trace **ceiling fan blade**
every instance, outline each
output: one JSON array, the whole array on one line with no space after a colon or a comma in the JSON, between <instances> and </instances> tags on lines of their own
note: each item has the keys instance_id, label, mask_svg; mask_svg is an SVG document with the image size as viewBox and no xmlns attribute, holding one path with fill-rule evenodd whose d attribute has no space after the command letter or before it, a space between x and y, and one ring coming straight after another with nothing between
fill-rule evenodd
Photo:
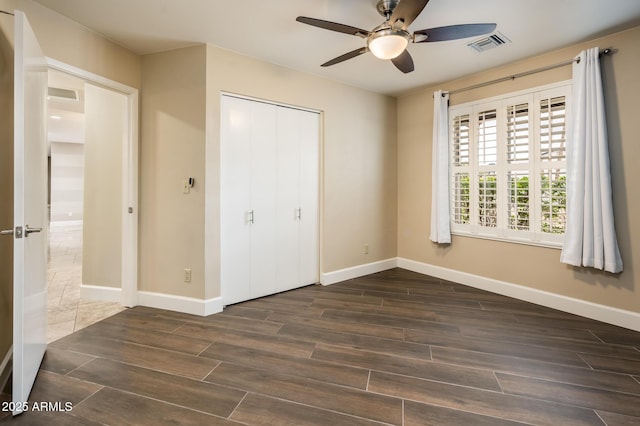
<instances>
[{"instance_id":1,"label":"ceiling fan blade","mask_svg":"<svg viewBox=\"0 0 640 426\"><path fill-rule=\"evenodd\" d=\"M333 59L321 65L322 67L326 67L337 64L352 58L356 57L369 51L369 50L366 46L361 48L360 48L344 54Z\"/></svg>"},{"instance_id":2,"label":"ceiling fan blade","mask_svg":"<svg viewBox=\"0 0 640 426\"><path fill-rule=\"evenodd\" d=\"M370 32L359 28L329 21L313 18L302 16L297 16L296 21L321 28L329 30L343 33L358 36L365 38L369 35Z\"/></svg>"},{"instance_id":3,"label":"ceiling fan blade","mask_svg":"<svg viewBox=\"0 0 640 426\"><path fill-rule=\"evenodd\" d=\"M496 27L496 23L484 23L480 24L463 24L439 27L415 31L413 36L421 35L427 37L423 40L417 40L416 43L430 42L434 42L452 40L482 35L490 33L494 31Z\"/></svg>"},{"instance_id":4,"label":"ceiling fan blade","mask_svg":"<svg viewBox=\"0 0 640 426\"><path fill-rule=\"evenodd\" d=\"M415 20L430 0L400 0L398 4L395 8L390 18L389 22L393 25L400 19L402 22L402 29L406 30L409 25Z\"/></svg>"},{"instance_id":5,"label":"ceiling fan blade","mask_svg":"<svg viewBox=\"0 0 640 426\"><path fill-rule=\"evenodd\" d=\"M408 51L405 48L404 52L397 57L392 59L391 60L396 67L405 74L414 71L414 63L412 58Z\"/></svg>"}]
</instances>

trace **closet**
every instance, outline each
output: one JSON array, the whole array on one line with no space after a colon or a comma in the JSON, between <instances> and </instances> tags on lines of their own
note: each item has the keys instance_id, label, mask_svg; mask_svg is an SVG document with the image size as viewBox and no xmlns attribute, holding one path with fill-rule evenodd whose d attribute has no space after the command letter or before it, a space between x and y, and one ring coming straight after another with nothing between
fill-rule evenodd
<instances>
[{"instance_id":1,"label":"closet","mask_svg":"<svg viewBox=\"0 0 640 426\"><path fill-rule=\"evenodd\" d=\"M227 95L222 95L221 100L221 289L224 306L235 303L318 282L319 273L319 113Z\"/></svg>"}]
</instances>

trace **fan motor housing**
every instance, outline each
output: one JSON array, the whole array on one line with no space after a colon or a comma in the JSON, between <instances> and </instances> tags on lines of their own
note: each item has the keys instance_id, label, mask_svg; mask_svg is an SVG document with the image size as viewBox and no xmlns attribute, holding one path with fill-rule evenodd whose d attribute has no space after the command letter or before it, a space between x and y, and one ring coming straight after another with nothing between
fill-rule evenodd
<instances>
[{"instance_id":1,"label":"fan motor housing","mask_svg":"<svg viewBox=\"0 0 640 426\"><path fill-rule=\"evenodd\" d=\"M377 4L377 10L385 19L389 19L389 18L398 4L400 0L380 0Z\"/></svg>"}]
</instances>

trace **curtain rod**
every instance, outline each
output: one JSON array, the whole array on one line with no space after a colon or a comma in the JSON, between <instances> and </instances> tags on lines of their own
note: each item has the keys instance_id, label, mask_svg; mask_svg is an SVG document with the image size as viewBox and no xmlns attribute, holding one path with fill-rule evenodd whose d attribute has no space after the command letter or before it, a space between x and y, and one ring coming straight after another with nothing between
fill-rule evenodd
<instances>
[{"instance_id":1,"label":"curtain rod","mask_svg":"<svg viewBox=\"0 0 640 426\"><path fill-rule=\"evenodd\" d=\"M442 94L443 98L447 94L451 95L462 92L475 89L494 84L538 73L562 67L574 63L574 62L579 63L581 58L575 58L570 60L569 60L523 72L477 84L449 91ZM605 48L600 54L600 56L605 55L611 55L614 51L610 48Z\"/></svg>"}]
</instances>

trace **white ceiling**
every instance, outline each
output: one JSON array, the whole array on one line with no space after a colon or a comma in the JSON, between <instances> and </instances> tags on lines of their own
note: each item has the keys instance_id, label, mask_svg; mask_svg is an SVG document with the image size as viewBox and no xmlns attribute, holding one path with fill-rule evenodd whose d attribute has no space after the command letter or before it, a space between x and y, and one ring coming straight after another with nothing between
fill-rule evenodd
<instances>
[{"instance_id":1,"label":"white ceiling","mask_svg":"<svg viewBox=\"0 0 640 426\"><path fill-rule=\"evenodd\" d=\"M472 39L410 45L409 50L415 61L415 71L405 76L388 61L382 61L367 54L327 68L320 68L321 63L364 45L365 41L358 37L328 31L296 22L295 18L300 15L328 20L370 30L381 23L383 19L376 11L376 0L99 0L34 0L99 33L138 54L157 52L202 43L207 43L259 59L380 93L395 94L419 86L449 80L520 59L558 49L565 46L640 24L640 0L431 0L409 29L416 30L454 24L496 22L497 29L513 42L481 54L466 46Z\"/></svg>"}]
</instances>

